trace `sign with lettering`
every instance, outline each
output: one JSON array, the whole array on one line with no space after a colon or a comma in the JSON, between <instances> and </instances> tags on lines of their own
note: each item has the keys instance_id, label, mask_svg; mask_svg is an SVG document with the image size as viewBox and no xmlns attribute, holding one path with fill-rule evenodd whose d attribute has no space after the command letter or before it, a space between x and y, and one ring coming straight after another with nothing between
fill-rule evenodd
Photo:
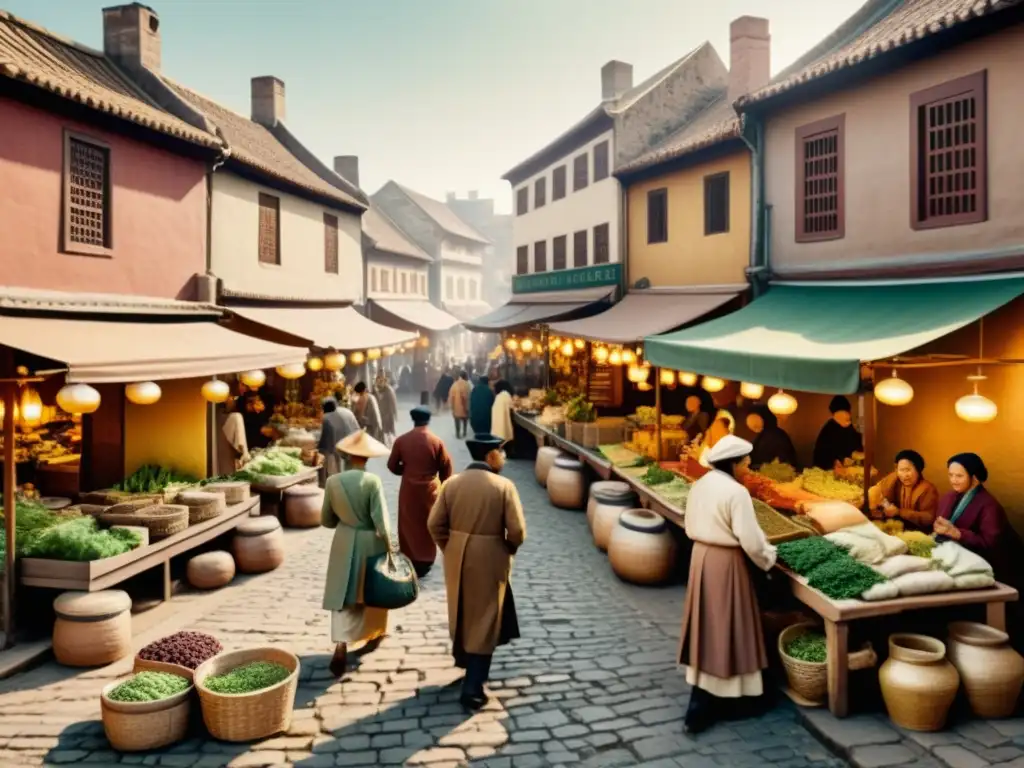
<instances>
[{"instance_id":1,"label":"sign with lettering","mask_svg":"<svg viewBox=\"0 0 1024 768\"><path fill-rule=\"evenodd\" d=\"M622 278L622 265L617 263L564 270L560 270L512 276L512 294L522 294L559 291L618 285Z\"/></svg>"}]
</instances>

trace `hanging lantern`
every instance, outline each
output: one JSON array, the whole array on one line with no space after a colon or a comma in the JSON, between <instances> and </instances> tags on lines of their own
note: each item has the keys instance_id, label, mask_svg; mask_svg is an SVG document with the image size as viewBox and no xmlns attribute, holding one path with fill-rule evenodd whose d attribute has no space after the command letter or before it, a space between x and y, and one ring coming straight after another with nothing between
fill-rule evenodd
<instances>
[{"instance_id":1,"label":"hanging lantern","mask_svg":"<svg viewBox=\"0 0 1024 768\"><path fill-rule=\"evenodd\" d=\"M550 350L554 351L559 349L562 345L562 339L556 336L550 338L548 344Z\"/></svg>"},{"instance_id":2,"label":"hanging lantern","mask_svg":"<svg viewBox=\"0 0 1024 768\"><path fill-rule=\"evenodd\" d=\"M39 425L42 420L43 405L39 392L28 384L26 384L22 387L19 399L20 423L25 427L33 427Z\"/></svg>"},{"instance_id":3,"label":"hanging lantern","mask_svg":"<svg viewBox=\"0 0 1024 768\"><path fill-rule=\"evenodd\" d=\"M229 386L226 382L215 379L212 379L203 383L201 390L202 397L208 402L216 404L225 402L228 398L230 394L230 390Z\"/></svg>"},{"instance_id":4,"label":"hanging lantern","mask_svg":"<svg viewBox=\"0 0 1024 768\"><path fill-rule=\"evenodd\" d=\"M697 383L698 377L695 373L685 372L679 372L678 375L679 383L684 386L691 387L695 386Z\"/></svg>"},{"instance_id":5,"label":"hanging lantern","mask_svg":"<svg viewBox=\"0 0 1024 768\"><path fill-rule=\"evenodd\" d=\"M534 343L532 339L526 338L520 343L520 348L524 353L528 354L532 352L534 348Z\"/></svg>"},{"instance_id":6,"label":"hanging lantern","mask_svg":"<svg viewBox=\"0 0 1024 768\"><path fill-rule=\"evenodd\" d=\"M703 388L710 393L716 393L721 391L725 388L726 382L721 378L710 376L704 376L702 384Z\"/></svg>"},{"instance_id":7,"label":"hanging lantern","mask_svg":"<svg viewBox=\"0 0 1024 768\"><path fill-rule=\"evenodd\" d=\"M742 382L740 385L740 395L750 400L759 400L763 395L764 391L764 387L759 384L747 382Z\"/></svg>"},{"instance_id":8,"label":"hanging lantern","mask_svg":"<svg viewBox=\"0 0 1024 768\"><path fill-rule=\"evenodd\" d=\"M639 391L644 392L650 391L654 387L650 383L645 380L636 385Z\"/></svg>"},{"instance_id":9,"label":"hanging lantern","mask_svg":"<svg viewBox=\"0 0 1024 768\"><path fill-rule=\"evenodd\" d=\"M593 354L595 362L601 365L606 365L609 361L609 349L604 346L599 346L594 349Z\"/></svg>"},{"instance_id":10,"label":"hanging lantern","mask_svg":"<svg viewBox=\"0 0 1024 768\"><path fill-rule=\"evenodd\" d=\"M998 407L993 401L979 393L979 383L987 378L981 374L979 368L979 374L967 377L973 384L973 393L962 397L955 402L955 411L958 417L967 422L974 423L987 423L993 421L998 413Z\"/></svg>"},{"instance_id":11,"label":"hanging lantern","mask_svg":"<svg viewBox=\"0 0 1024 768\"><path fill-rule=\"evenodd\" d=\"M513 352L519 349L519 342L515 337L511 337L506 340L504 345L506 349Z\"/></svg>"},{"instance_id":12,"label":"hanging lantern","mask_svg":"<svg viewBox=\"0 0 1024 768\"><path fill-rule=\"evenodd\" d=\"M635 354L632 350L628 349L623 349L620 354L621 354L621 360L623 365L633 365L637 362L637 358Z\"/></svg>"},{"instance_id":13,"label":"hanging lantern","mask_svg":"<svg viewBox=\"0 0 1024 768\"><path fill-rule=\"evenodd\" d=\"M241 373L240 375L240 379L243 384L252 389L257 389L263 386L266 382L266 374L261 370L257 369Z\"/></svg>"},{"instance_id":14,"label":"hanging lantern","mask_svg":"<svg viewBox=\"0 0 1024 768\"><path fill-rule=\"evenodd\" d=\"M661 385L673 388L677 385L677 378L675 372L670 369L661 369L659 376L659 380Z\"/></svg>"},{"instance_id":15,"label":"hanging lantern","mask_svg":"<svg viewBox=\"0 0 1024 768\"><path fill-rule=\"evenodd\" d=\"M570 340L566 340L563 344L560 350L562 356L567 357L573 357L575 350L575 346Z\"/></svg>"},{"instance_id":16,"label":"hanging lantern","mask_svg":"<svg viewBox=\"0 0 1024 768\"><path fill-rule=\"evenodd\" d=\"M101 399L100 393L88 384L78 383L66 385L57 393L56 398L57 403L61 409L70 414L87 414L95 412L100 405Z\"/></svg>"},{"instance_id":17,"label":"hanging lantern","mask_svg":"<svg viewBox=\"0 0 1024 768\"><path fill-rule=\"evenodd\" d=\"M162 391L159 385L151 381L128 384L125 388L125 396L131 402L138 405L150 405L155 403L161 399Z\"/></svg>"},{"instance_id":18,"label":"hanging lantern","mask_svg":"<svg viewBox=\"0 0 1024 768\"><path fill-rule=\"evenodd\" d=\"M345 365L346 361L346 357L343 353L336 351L330 351L324 358L324 367L329 371L340 371Z\"/></svg>"},{"instance_id":19,"label":"hanging lantern","mask_svg":"<svg viewBox=\"0 0 1024 768\"><path fill-rule=\"evenodd\" d=\"M365 362L366 356L362 351L353 351L350 356L350 364L357 366L361 365Z\"/></svg>"},{"instance_id":20,"label":"hanging lantern","mask_svg":"<svg viewBox=\"0 0 1024 768\"><path fill-rule=\"evenodd\" d=\"M896 370L894 369L891 377L877 382L874 388L874 395L878 401L886 405L895 406L907 405L913 398L915 392L909 383L899 378Z\"/></svg>"},{"instance_id":21,"label":"hanging lantern","mask_svg":"<svg viewBox=\"0 0 1024 768\"><path fill-rule=\"evenodd\" d=\"M780 389L780 390L770 397L767 404L770 411L776 415L790 415L796 411L798 406L798 401L793 396Z\"/></svg>"},{"instance_id":22,"label":"hanging lantern","mask_svg":"<svg viewBox=\"0 0 1024 768\"><path fill-rule=\"evenodd\" d=\"M585 349L586 344L585 340L581 339L574 339L573 344L577 350L581 350Z\"/></svg>"},{"instance_id":23,"label":"hanging lantern","mask_svg":"<svg viewBox=\"0 0 1024 768\"><path fill-rule=\"evenodd\" d=\"M278 375L285 379L292 380L300 378L306 373L305 363L294 363L282 366L278 366L275 370Z\"/></svg>"},{"instance_id":24,"label":"hanging lantern","mask_svg":"<svg viewBox=\"0 0 1024 768\"><path fill-rule=\"evenodd\" d=\"M306 363L307 369L313 372L318 372L322 370L324 366L324 361L320 358L315 356L309 358Z\"/></svg>"},{"instance_id":25,"label":"hanging lantern","mask_svg":"<svg viewBox=\"0 0 1024 768\"><path fill-rule=\"evenodd\" d=\"M5 406L3 401L4 400L0 399L0 427L2 427L3 422L6 412ZM18 404L15 400L14 409L14 420L16 424L20 421L20 414Z\"/></svg>"},{"instance_id":26,"label":"hanging lantern","mask_svg":"<svg viewBox=\"0 0 1024 768\"><path fill-rule=\"evenodd\" d=\"M396 352L396 348L393 346L390 346L383 348L382 352L384 357L390 357Z\"/></svg>"},{"instance_id":27,"label":"hanging lantern","mask_svg":"<svg viewBox=\"0 0 1024 768\"><path fill-rule=\"evenodd\" d=\"M617 348L610 351L608 359L608 364L615 366L620 366L623 364L623 360L622 351Z\"/></svg>"},{"instance_id":28,"label":"hanging lantern","mask_svg":"<svg viewBox=\"0 0 1024 768\"><path fill-rule=\"evenodd\" d=\"M367 351L367 358L372 361L375 361L380 359L382 355L382 350L378 348L372 348Z\"/></svg>"},{"instance_id":29,"label":"hanging lantern","mask_svg":"<svg viewBox=\"0 0 1024 768\"><path fill-rule=\"evenodd\" d=\"M627 371L627 379L632 383L639 383L642 379L639 366L633 364L628 366Z\"/></svg>"}]
</instances>

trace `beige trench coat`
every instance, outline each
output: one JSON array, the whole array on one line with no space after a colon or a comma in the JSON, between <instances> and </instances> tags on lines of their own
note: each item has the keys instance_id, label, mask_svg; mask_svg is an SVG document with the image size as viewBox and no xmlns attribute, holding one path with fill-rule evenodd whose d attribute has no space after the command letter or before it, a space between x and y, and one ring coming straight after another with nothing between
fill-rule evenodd
<instances>
[{"instance_id":1,"label":"beige trench coat","mask_svg":"<svg viewBox=\"0 0 1024 768\"><path fill-rule=\"evenodd\" d=\"M443 552L448 607L449 627L454 646L467 653L489 655L498 646L501 635L504 606L515 551L523 544L526 534L525 520L518 493L511 481L491 472L485 465L473 463L465 472L450 479L443 485L427 522L430 534Z\"/></svg>"}]
</instances>

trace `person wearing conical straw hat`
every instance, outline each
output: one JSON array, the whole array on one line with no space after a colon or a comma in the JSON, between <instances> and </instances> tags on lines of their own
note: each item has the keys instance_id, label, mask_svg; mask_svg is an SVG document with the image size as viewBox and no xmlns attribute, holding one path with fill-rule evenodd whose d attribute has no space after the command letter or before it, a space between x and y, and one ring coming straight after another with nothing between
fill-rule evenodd
<instances>
[{"instance_id":1,"label":"person wearing conical straw hat","mask_svg":"<svg viewBox=\"0 0 1024 768\"><path fill-rule=\"evenodd\" d=\"M336 646L330 666L331 672L338 677L344 675L349 645L365 642L367 651L376 646L386 633L388 620L387 610L366 606L363 601L363 587L367 559L393 549L386 502L380 477L366 470L368 459L388 457L389 449L362 429L338 442L337 450L345 455L349 469L326 479L321 525L335 530L329 557L323 601L323 608L331 612L331 637Z\"/></svg>"}]
</instances>

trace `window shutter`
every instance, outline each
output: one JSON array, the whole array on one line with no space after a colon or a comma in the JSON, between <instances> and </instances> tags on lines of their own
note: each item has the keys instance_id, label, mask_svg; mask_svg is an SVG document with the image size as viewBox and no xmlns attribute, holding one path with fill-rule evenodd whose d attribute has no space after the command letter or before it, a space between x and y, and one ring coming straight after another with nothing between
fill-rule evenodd
<instances>
[{"instance_id":1,"label":"window shutter","mask_svg":"<svg viewBox=\"0 0 1024 768\"><path fill-rule=\"evenodd\" d=\"M263 193L259 193L259 223L258 252L259 262L269 264L280 264L280 251L279 198Z\"/></svg>"},{"instance_id":2,"label":"window shutter","mask_svg":"<svg viewBox=\"0 0 1024 768\"><path fill-rule=\"evenodd\" d=\"M574 191L578 191L588 186L589 158L589 154L583 154L578 156L574 160L574 180L573 187Z\"/></svg>"},{"instance_id":3,"label":"window shutter","mask_svg":"<svg viewBox=\"0 0 1024 768\"><path fill-rule=\"evenodd\" d=\"M332 274L339 274L339 259L338 220L337 216L326 214L323 215L325 239L325 272Z\"/></svg>"},{"instance_id":4,"label":"window shutter","mask_svg":"<svg viewBox=\"0 0 1024 768\"><path fill-rule=\"evenodd\" d=\"M588 265L588 230L574 232L574 268L585 267Z\"/></svg>"},{"instance_id":5,"label":"window shutter","mask_svg":"<svg viewBox=\"0 0 1024 768\"><path fill-rule=\"evenodd\" d=\"M529 250L527 245L517 247L517 274L521 275L529 273Z\"/></svg>"},{"instance_id":6,"label":"window shutter","mask_svg":"<svg viewBox=\"0 0 1024 768\"><path fill-rule=\"evenodd\" d=\"M105 146L66 134L65 162L64 238L66 250L87 253L103 252L111 247L110 197L111 197L109 168L110 150Z\"/></svg>"},{"instance_id":7,"label":"window shutter","mask_svg":"<svg viewBox=\"0 0 1024 768\"><path fill-rule=\"evenodd\" d=\"M809 242L843 238L845 229L844 214L844 138L845 116L841 115L797 129L796 242Z\"/></svg>"},{"instance_id":8,"label":"window shutter","mask_svg":"<svg viewBox=\"0 0 1024 768\"><path fill-rule=\"evenodd\" d=\"M563 235L553 238L553 270L562 270L566 268L567 264L567 237Z\"/></svg>"},{"instance_id":9,"label":"window shutter","mask_svg":"<svg viewBox=\"0 0 1024 768\"><path fill-rule=\"evenodd\" d=\"M594 146L594 181L596 182L604 179L609 176L609 162L610 146L608 140L601 142Z\"/></svg>"},{"instance_id":10,"label":"window shutter","mask_svg":"<svg viewBox=\"0 0 1024 768\"><path fill-rule=\"evenodd\" d=\"M539 241L534 244L534 272L543 272L547 271L546 246L546 241Z\"/></svg>"},{"instance_id":11,"label":"window shutter","mask_svg":"<svg viewBox=\"0 0 1024 768\"><path fill-rule=\"evenodd\" d=\"M610 248L609 225L608 223L598 225L594 229L594 264L610 263Z\"/></svg>"},{"instance_id":12,"label":"window shutter","mask_svg":"<svg viewBox=\"0 0 1024 768\"><path fill-rule=\"evenodd\" d=\"M553 201L561 199L566 196L566 190L567 170L565 165L554 168L552 179L553 183L552 198Z\"/></svg>"}]
</instances>

